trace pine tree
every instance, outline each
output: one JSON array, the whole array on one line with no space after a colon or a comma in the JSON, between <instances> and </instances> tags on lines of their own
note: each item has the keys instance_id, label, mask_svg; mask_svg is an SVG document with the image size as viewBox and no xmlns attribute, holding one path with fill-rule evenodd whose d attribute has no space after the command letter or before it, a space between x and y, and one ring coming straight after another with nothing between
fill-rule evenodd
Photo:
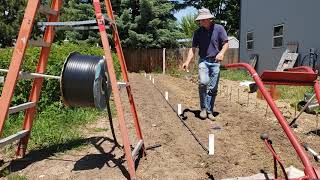
<instances>
[{"instance_id":1,"label":"pine tree","mask_svg":"<svg viewBox=\"0 0 320 180\"><path fill-rule=\"evenodd\" d=\"M0 14L1 12L0 21L0 47L5 47L12 46L14 43L18 33L17 34L17 29L19 29L24 13L24 9L26 5L27 0L3 0L1 1L0 2Z\"/></svg>"},{"instance_id":2,"label":"pine tree","mask_svg":"<svg viewBox=\"0 0 320 180\"><path fill-rule=\"evenodd\" d=\"M188 6L193 6L199 9L199 8L204 7L208 8L215 16L215 22L220 23L225 25L225 24L221 22L227 22L226 27L227 32L228 30L228 34L233 35L237 37L239 36L240 14L240 0L209 0L211 1L205 0L185 0L183 1L185 2L181 3L179 1L175 1L175 9L178 10L182 9Z\"/></svg>"},{"instance_id":3,"label":"pine tree","mask_svg":"<svg viewBox=\"0 0 320 180\"><path fill-rule=\"evenodd\" d=\"M139 14L135 11L129 5L137 5L131 3L128 0L122 1L122 2L123 13L119 16L118 21L118 25L121 32L121 36L124 47L147 48L177 47L178 45L176 39L183 37L182 33L178 30L178 26L172 13L174 6L174 4L168 1L146 0L139 0Z\"/></svg>"}]
</instances>

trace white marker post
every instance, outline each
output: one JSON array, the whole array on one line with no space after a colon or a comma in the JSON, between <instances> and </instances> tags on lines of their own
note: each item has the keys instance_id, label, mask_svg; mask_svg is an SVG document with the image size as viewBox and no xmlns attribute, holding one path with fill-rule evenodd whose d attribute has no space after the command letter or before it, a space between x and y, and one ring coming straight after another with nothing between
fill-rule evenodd
<instances>
[{"instance_id":1,"label":"white marker post","mask_svg":"<svg viewBox=\"0 0 320 180\"><path fill-rule=\"evenodd\" d=\"M214 134L209 134L209 155L214 155Z\"/></svg>"},{"instance_id":2,"label":"white marker post","mask_svg":"<svg viewBox=\"0 0 320 180\"><path fill-rule=\"evenodd\" d=\"M151 74L149 77L149 80L152 80Z\"/></svg>"},{"instance_id":3,"label":"white marker post","mask_svg":"<svg viewBox=\"0 0 320 180\"><path fill-rule=\"evenodd\" d=\"M182 109L181 104L178 104L178 114L179 116L182 115Z\"/></svg>"},{"instance_id":4,"label":"white marker post","mask_svg":"<svg viewBox=\"0 0 320 180\"><path fill-rule=\"evenodd\" d=\"M155 79L153 77L152 81L153 85L155 83Z\"/></svg>"},{"instance_id":5,"label":"white marker post","mask_svg":"<svg viewBox=\"0 0 320 180\"><path fill-rule=\"evenodd\" d=\"M165 98L167 102L169 99L167 90L165 93Z\"/></svg>"},{"instance_id":6,"label":"white marker post","mask_svg":"<svg viewBox=\"0 0 320 180\"><path fill-rule=\"evenodd\" d=\"M144 73L145 78L148 76L146 75L148 74Z\"/></svg>"}]
</instances>

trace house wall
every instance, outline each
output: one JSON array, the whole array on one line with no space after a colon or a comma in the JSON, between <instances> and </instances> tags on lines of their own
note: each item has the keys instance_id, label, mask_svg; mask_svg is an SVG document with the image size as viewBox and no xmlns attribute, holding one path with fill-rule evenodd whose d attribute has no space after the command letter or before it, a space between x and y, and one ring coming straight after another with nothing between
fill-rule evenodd
<instances>
[{"instance_id":1,"label":"house wall","mask_svg":"<svg viewBox=\"0 0 320 180\"><path fill-rule=\"evenodd\" d=\"M252 54L259 54L259 59L256 68L260 74L263 70L275 70L285 49L288 42L299 42L298 52L301 56L299 58L303 57L308 53L310 48L316 48L320 51L320 37L318 35L320 31L320 22L317 17L320 17L320 12L318 9L320 6L320 0L309 0L307 1L297 0L241 0L241 14L240 47L240 62L248 62ZM284 31L283 35L284 37L283 46L280 48L272 48L273 26L280 24L284 24ZM246 45L246 36L248 31L252 31L254 38L254 46L253 50L247 50Z\"/></svg>"}]
</instances>

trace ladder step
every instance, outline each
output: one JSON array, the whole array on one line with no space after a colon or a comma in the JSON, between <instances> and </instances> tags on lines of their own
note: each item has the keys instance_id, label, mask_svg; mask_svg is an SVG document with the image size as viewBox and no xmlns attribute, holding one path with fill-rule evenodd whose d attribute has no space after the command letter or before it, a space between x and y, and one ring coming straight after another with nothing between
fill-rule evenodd
<instances>
[{"instance_id":1,"label":"ladder step","mask_svg":"<svg viewBox=\"0 0 320 180\"><path fill-rule=\"evenodd\" d=\"M28 103L21 104L17 106L11 107L10 106L9 111L8 113L11 114L25 110L30 108L35 107L36 103L34 102L26 102Z\"/></svg>"},{"instance_id":2,"label":"ladder step","mask_svg":"<svg viewBox=\"0 0 320 180\"><path fill-rule=\"evenodd\" d=\"M143 140L139 140L139 141L132 152L132 157L135 162L138 157L140 151L144 143Z\"/></svg>"},{"instance_id":3,"label":"ladder step","mask_svg":"<svg viewBox=\"0 0 320 180\"><path fill-rule=\"evenodd\" d=\"M24 137L29 134L29 131L27 130L22 130L15 134L2 139L0 139L0 148L4 147L6 145L11 143Z\"/></svg>"},{"instance_id":4,"label":"ladder step","mask_svg":"<svg viewBox=\"0 0 320 180\"><path fill-rule=\"evenodd\" d=\"M129 84L125 82L117 82L118 86L119 89L126 88L128 85L129 87Z\"/></svg>"},{"instance_id":5,"label":"ladder step","mask_svg":"<svg viewBox=\"0 0 320 180\"><path fill-rule=\"evenodd\" d=\"M79 31L84 30L96 30L100 28L97 26L59 26L61 27L56 27L55 29L56 31L63 30L81 30ZM110 26L106 25L105 27L106 29L110 29Z\"/></svg>"},{"instance_id":6,"label":"ladder step","mask_svg":"<svg viewBox=\"0 0 320 180\"><path fill-rule=\"evenodd\" d=\"M61 22L38 22L37 25L40 26L77 26L84 25L97 24L97 21L95 20L87 20L85 21L77 21Z\"/></svg>"},{"instance_id":7,"label":"ladder step","mask_svg":"<svg viewBox=\"0 0 320 180\"><path fill-rule=\"evenodd\" d=\"M46 42L43 40L29 40L29 44L30 46L41 47L50 47L51 45L51 44Z\"/></svg>"},{"instance_id":8,"label":"ladder step","mask_svg":"<svg viewBox=\"0 0 320 180\"><path fill-rule=\"evenodd\" d=\"M41 5L39 8L39 12L46 15L54 15L54 16L58 15L58 12L46 6Z\"/></svg>"}]
</instances>

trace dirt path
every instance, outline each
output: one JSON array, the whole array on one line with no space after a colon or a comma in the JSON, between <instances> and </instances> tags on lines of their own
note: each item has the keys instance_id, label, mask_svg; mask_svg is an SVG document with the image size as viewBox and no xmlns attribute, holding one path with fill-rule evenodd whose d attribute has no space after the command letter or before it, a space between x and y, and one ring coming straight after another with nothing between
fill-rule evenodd
<instances>
[{"instance_id":1,"label":"dirt path","mask_svg":"<svg viewBox=\"0 0 320 180\"><path fill-rule=\"evenodd\" d=\"M216 109L219 113L220 120L214 122L207 120L201 120L196 117L198 112L198 96L197 85L189 81L164 75L154 75L156 87L163 93L169 91L169 101L175 108L178 103L182 104L183 109L189 109L183 114L186 118L184 122L192 129L203 144L208 146L208 134L215 133L215 155L209 156L194 139L189 131L185 128L171 108L166 102L161 94L157 91L152 82L140 74L130 74L131 84L144 137L147 147L158 144L162 146L147 151L147 158L142 158L137 169L137 176L141 179L217 179L239 176L247 176L258 173L262 170L272 174L272 157L259 137L262 132L268 132L273 141L276 150L287 166L292 165L302 168L290 145L269 109L269 113L265 117L265 101L254 101L252 94L247 105L247 95L241 92L240 99L241 106L237 104L236 93L238 83L222 80L218 98L217 97ZM13 163L12 169L16 174L23 175L31 179L126 179L128 175L125 159L122 150L114 146L110 129L106 132L97 130L97 128L109 127L107 119L102 119L98 123L87 126L84 131L89 145L83 148L70 150L62 154L48 155L43 155L43 151L39 153L34 152L31 159ZM301 140L310 144L316 151L320 152L320 137L309 132L315 130L315 117L304 114L296 131ZM292 116L293 112L285 103L279 102L282 111L288 116ZM114 117L114 122L118 139L121 143L117 121ZM128 122L132 119L127 106L125 110ZM134 136L132 122L128 127ZM234 90L230 100L230 89ZM133 135L130 142L136 142ZM124 100L125 94L123 90L122 95Z\"/></svg>"}]
</instances>

